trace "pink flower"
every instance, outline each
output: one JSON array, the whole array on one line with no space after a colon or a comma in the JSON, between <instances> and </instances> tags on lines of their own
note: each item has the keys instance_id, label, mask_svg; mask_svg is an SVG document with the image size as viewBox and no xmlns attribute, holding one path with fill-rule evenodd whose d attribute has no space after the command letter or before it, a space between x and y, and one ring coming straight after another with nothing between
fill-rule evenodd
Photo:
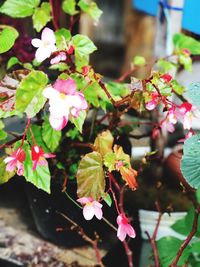
<instances>
[{"instance_id":1,"label":"pink flower","mask_svg":"<svg viewBox=\"0 0 200 267\"><path fill-rule=\"evenodd\" d=\"M55 47L56 40L54 32L50 29L46 27L47 28L44 28L41 35L41 39L36 38L32 39L32 45L37 48L38 48L36 51L35 57L38 62L41 62L50 57L52 53L56 51L56 45Z\"/></svg>"},{"instance_id":2,"label":"pink flower","mask_svg":"<svg viewBox=\"0 0 200 267\"><path fill-rule=\"evenodd\" d=\"M65 61L67 58L66 54L63 52L59 52L59 54L55 57L51 59L50 64L55 65L53 64L57 64L61 61Z\"/></svg>"},{"instance_id":3,"label":"pink flower","mask_svg":"<svg viewBox=\"0 0 200 267\"><path fill-rule=\"evenodd\" d=\"M32 148L31 154L32 156L33 166L33 170L36 170L37 166L37 165L42 166L47 166L48 164L45 158L51 158L55 157L55 155L50 153L44 153L43 149L41 147L34 145Z\"/></svg>"},{"instance_id":4,"label":"pink flower","mask_svg":"<svg viewBox=\"0 0 200 267\"><path fill-rule=\"evenodd\" d=\"M26 155L23 149L20 147L11 154L11 156L5 158L4 161L7 165L6 167L6 171L11 172L17 167L17 173L20 177L21 174L22 176L24 172L24 168L23 163L26 157Z\"/></svg>"},{"instance_id":5,"label":"pink flower","mask_svg":"<svg viewBox=\"0 0 200 267\"><path fill-rule=\"evenodd\" d=\"M152 100L150 100L150 101L146 103L146 109L151 111L151 110L155 109L156 105L157 107L158 101L158 94L154 92L151 96L152 96Z\"/></svg>"},{"instance_id":6,"label":"pink flower","mask_svg":"<svg viewBox=\"0 0 200 267\"><path fill-rule=\"evenodd\" d=\"M183 125L184 129L186 129L190 130L192 126L192 122L193 116L192 110L194 109L192 105L193 104L187 103L189 102L185 102L179 106L179 111L178 109L179 113L178 111L180 117L183 121Z\"/></svg>"},{"instance_id":7,"label":"pink flower","mask_svg":"<svg viewBox=\"0 0 200 267\"><path fill-rule=\"evenodd\" d=\"M89 197L83 197L76 200L78 201L78 202L85 205L83 209L83 215L86 220L91 220L95 215L97 219L101 220L103 215L102 210L102 204L101 204L97 201L96 201Z\"/></svg>"},{"instance_id":8,"label":"pink flower","mask_svg":"<svg viewBox=\"0 0 200 267\"><path fill-rule=\"evenodd\" d=\"M86 110L88 107L87 103L84 96L81 92L76 91L76 85L74 80L70 78L66 79L68 80L64 80L58 79L53 86L54 87L50 86L43 91L43 95L49 99L50 111L50 123L52 127L56 130L60 130L64 128L66 125L68 121L69 116L77 117L82 110Z\"/></svg>"},{"instance_id":9,"label":"pink flower","mask_svg":"<svg viewBox=\"0 0 200 267\"><path fill-rule=\"evenodd\" d=\"M160 78L164 81L162 82L170 83L172 79L172 76L170 74L166 73L167 74L163 74Z\"/></svg>"},{"instance_id":10,"label":"pink flower","mask_svg":"<svg viewBox=\"0 0 200 267\"><path fill-rule=\"evenodd\" d=\"M119 239L119 240L123 242L125 240L126 236L127 235L132 238L135 238L136 236L135 230L133 228L128 222L128 218L124 215L126 214L120 214L119 216L118 214L117 220L118 228L117 232L117 236Z\"/></svg>"},{"instance_id":11,"label":"pink flower","mask_svg":"<svg viewBox=\"0 0 200 267\"><path fill-rule=\"evenodd\" d=\"M175 129L174 126L177 122L176 109L175 107L171 107L173 108L169 109L166 117L161 123L160 125L162 129L163 128L167 129L167 131L172 132L170 133L174 132Z\"/></svg>"}]
</instances>

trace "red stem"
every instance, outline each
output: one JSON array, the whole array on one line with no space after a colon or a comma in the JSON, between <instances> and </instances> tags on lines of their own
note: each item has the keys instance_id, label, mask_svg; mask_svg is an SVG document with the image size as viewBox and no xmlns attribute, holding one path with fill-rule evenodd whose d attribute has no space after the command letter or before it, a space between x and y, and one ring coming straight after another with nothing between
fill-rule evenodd
<instances>
[{"instance_id":1,"label":"red stem","mask_svg":"<svg viewBox=\"0 0 200 267\"><path fill-rule=\"evenodd\" d=\"M53 25L56 31L57 30L59 29L57 22L57 19L55 14L54 11L54 5L53 0L49 0L49 3L51 7L51 13Z\"/></svg>"},{"instance_id":2,"label":"red stem","mask_svg":"<svg viewBox=\"0 0 200 267\"><path fill-rule=\"evenodd\" d=\"M125 252L127 256L128 262L129 267L134 267L133 262L132 256L132 252L129 247L127 242L125 241L123 241L123 245L125 250Z\"/></svg>"}]
</instances>

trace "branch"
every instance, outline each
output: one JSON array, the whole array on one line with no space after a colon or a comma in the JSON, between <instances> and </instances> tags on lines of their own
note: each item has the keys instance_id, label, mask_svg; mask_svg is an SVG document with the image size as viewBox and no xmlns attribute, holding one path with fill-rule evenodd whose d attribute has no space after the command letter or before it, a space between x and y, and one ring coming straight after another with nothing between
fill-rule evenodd
<instances>
[{"instance_id":1,"label":"branch","mask_svg":"<svg viewBox=\"0 0 200 267\"><path fill-rule=\"evenodd\" d=\"M83 229L84 228L82 228L75 222L66 215L60 212L57 212L73 225L72 230L76 230L79 235L87 242L92 245L93 248L95 252L98 264L100 265L98 266L104 267L98 247L98 243L99 237L95 232L95 235L96 239L95 240L91 239L88 235L86 235Z\"/></svg>"},{"instance_id":2,"label":"branch","mask_svg":"<svg viewBox=\"0 0 200 267\"><path fill-rule=\"evenodd\" d=\"M125 241L123 241L123 245L125 250L126 256L127 254L128 263L129 267L134 267L133 263L132 252L129 247L127 242Z\"/></svg>"},{"instance_id":3,"label":"branch","mask_svg":"<svg viewBox=\"0 0 200 267\"><path fill-rule=\"evenodd\" d=\"M178 262L180 258L183 253L183 252L188 245L195 234L197 230L198 224L198 220L200 212L200 206L198 205L199 206L195 206L195 211L193 223L192 229L188 236L181 246L176 256L176 258L175 258L170 266L171 267L176 267Z\"/></svg>"}]
</instances>

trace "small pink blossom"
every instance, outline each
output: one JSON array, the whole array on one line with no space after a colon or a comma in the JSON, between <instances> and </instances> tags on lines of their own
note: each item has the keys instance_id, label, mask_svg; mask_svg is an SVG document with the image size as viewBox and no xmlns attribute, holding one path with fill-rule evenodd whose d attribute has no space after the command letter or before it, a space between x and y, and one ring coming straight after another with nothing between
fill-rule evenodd
<instances>
[{"instance_id":1,"label":"small pink blossom","mask_svg":"<svg viewBox=\"0 0 200 267\"><path fill-rule=\"evenodd\" d=\"M20 147L11 154L11 156L5 158L4 161L7 165L6 167L6 171L11 172L17 167L17 173L20 177L21 174L22 176L24 172L24 168L23 163L26 157L26 155L23 149Z\"/></svg>"},{"instance_id":2,"label":"small pink blossom","mask_svg":"<svg viewBox=\"0 0 200 267\"><path fill-rule=\"evenodd\" d=\"M52 65L57 64L62 61L65 61L67 58L66 54L64 52L60 52L57 56L51 59L50 64Z\"/></svg>"},{"instance_id":3,"label":"small pink blossom","mask_svg":"<svg viewBox=\"0 0 200 267\"><path fill-rule=\"evenodd\" d=\"M174 126L177 122L176 109L175 107L171 107L173 108L169 109L166 117L161 123L160 125L162 129L163 128L167 129L167 131L172 133L173 131L174 133L175 128Z\"/></svg>"},{"instance_id":4,"label":"small pink blossom","mask_svg":"<svg viewBox=\"0 0 200 267\"><path fill-rule=\"evenodd\" d=\"M126 214L120 214L119 216L118 214L117 220L118 228L117 232L117 236L119 239L119 240L123 242L125 240L126 236L127 235L132 238L135 238L136 236L135 229L134 231L133 227L129 224L128 219L125 215Z\"/></svg>"},{"instance_id":5,"label":"small pink blossom","mask_svg":"<svg viewBox=\"0 0 200 267\"><path fill-rule=\"evenodd\" d=\"M191 54L190 50L186 48L182 49L182 51L185 55L190 56Z\"/></svg>"},{"instance_id":6,"label":"small pink blossom","mask_svg":"<svg viewBox=\"0 0 200 267\"><path fill-rule=\"evenodd\" d=\"M82 110L86 110L88 107L87 103L83 94L83 93L80 92L76 90L76 85L74 80L70 78L66 79L68 80L63 80L59 79L54 83L53 87L51 86L47 87L43 92L43 95L49 99L50 111L50 123L52 127L56 130L60 130L64 128L66 125L68 121L69 116L78 117L80 113Z\"/></svg>"},{"instance_id":7,"label":"small pink blossom","mask_svg":"<svg viewBox=\"0 0 200 267\"><path fill-rule=\"evenodd\" d=\"M180 116L183 121L183 125L184 129L190 130L192 126L193 115L192 110L194 109L192 105L193 104L187 103L189 102L185 102L180 105L178 111L180 112L178 112Z\"/></svg>"},{"instance_id":8,"label":"small pink blossom","mask_svg":"<svg viewBox=\"0 0 200 267\"><path fill-rule=\"evenodd\" d=\"M71 55L74 53L74 46L72 45L70 45L67 51L68 54Z\"/></svg>"},{"instance_id":9,"label":"small pink blossom","mask_svg":"<svg viewBox=\"0 0 200 267\"><path fill-rule=\"evenodd\" d=\"M163 74L161 77L162 81L168 83L170 83L172 79L172 76L170 74L166 73L167 74Z\"/></svg>"},{"instance_id":10,"label":"small pink blossom","mask_svg":"<svg viewBox=\"0 0 200 267\"><path fill-rule=\"evenodd\" d=\"M41 35L41 39L36 38L32 39L32 45L37 48L36 52L35 57L38 62L41 62L50 57L52 53L56 51L56 45L55 47L56 40L54 32L50 29L46 27L47 28L44 28Z\"/></svg>"},{"instance_id":11,"label":"small pink blossom","mask_svg":"<svg viewBox=\"0 0 200 267\"><path fill-rule=\"evenodd\" d=\"M83 213L83 215L86 220L91 220L95 215L97 219L101 220L103 215L102 210L102 204L97 201L96 201L89 197L83 197L76 200L79 202L79 203L84 204Z\"/></svg>"},{"instance_id":12,"label":"small pink blossom","mask_svg":"<svg viewBox=\"0 0 200 267\"><path fill-rule=\"evenodd\" d=\"M151 111L151 110L155 109L156 105L157 107L158 101L158 94L156 93L152 93L151 98L152 96L152 100L150 100L150 101L146 103L146 109Z\"/></svg>"},{"instance_id":13,"label":"small pink blossom","mask_svg":"<svg viewBox=\"0 0 200 267\"><path fill-rule=\"evenodd\" d=\"M83 66L82 69L82 74L85 76L87 76L89 72L90 68L89 66Z\"/></svg>"},{"instance_id":14,"label":"small pink blossom","mask_svg":"<svg viewBox=\"0 0 200 267\"><path fill-rule=\"evenodd\" d=\"M42 166L47 166L48 164L45 158L51 158L55 157L55 155L50 153L44 153L43 149L41 147L34 145L32 148L31 154L32 156L33 166L33 170L36 170L37 166L37 165Z\"/></svg>"}]
</instances>

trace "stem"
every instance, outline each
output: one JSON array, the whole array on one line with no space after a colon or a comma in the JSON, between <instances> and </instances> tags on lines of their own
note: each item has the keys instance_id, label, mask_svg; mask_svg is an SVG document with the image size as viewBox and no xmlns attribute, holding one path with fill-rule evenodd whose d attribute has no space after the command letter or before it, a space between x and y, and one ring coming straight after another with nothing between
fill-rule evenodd
<instances>
[{"instance_id":1,"label":"stem","mask_svg":"<svg viewBox=\"0 0 200 267\"><path fill-rule=\"evenodd\" d=\"M53 25L56 31L57 30L59 29L59 28L56 21L56 17L54 13L54 9L53 0L49 0L49 3L51 7L51 13Z\"/></svg>"},{"instance_id":2,"label":"stem","mask_svg":"<svg viewBox=\"0 0 200 267\"><path fill-rule=\"evenodd\" d=\"M61 215L67 220L74 226L74 230L76 230L79 235L87 242L91 244L95 252L98 264L100 265L98 266L104 267L104 265L102 261L98 246L98 242L99 238L97 234L95 234L96 238L95 240L91 239L88 235L86 235L83 229L84 228L82 228L75 222L66 215L62 213L58 212Z\"/></svg>"},{"instance_id":3,"label":"stem","mask_svg":"<svg viewBox=\"0 0 200 267\"><path fill-rule=\"evenodd\" d=\"M132 256L132 252L129 247L127 242L125 241L123 241L123 245L125 250L125 252L127 256L128 262L129 267L134 267L133 262Z\"/></svg>"},{"instance_id":4,"label":"stem","mask_svg":"<svg viewBox=\"0 0 200 267\"><path fill-rule=\"evenodd\" d=\"M196 206L198 207L195 207L195 211L193 223L192 229L188 236L181 246L176 256L176 258L175 258L170 266L171 267L176 267L178 262L180 258L183 253L183 252L188 245L195 234L197 230L198 224L198 220L200 212L200 206Z\"/></svg>"},{"instance_id":5,"label":"stem","mask_svg":"<svg viewBox=\"0 0 200 267\"><path fill-rule=\"evenodd\" d=\"M26 136L28 129L30 126L31 120L29 117L25 128L25 129L22 139L21 148L23 146Z\"/></svg>"},{"instance_id":6,"label":"stem","mask_svg":"<svg viewBox=\"0 0 200 267\"><path fill-rule=\"evenodd\" d=\"M116 105L116 103L109 92L108 91L103 82L100 81L98 82L101 88L103 89L107 96L110 101L111 101L114 107Z\"/></svg>"}]
</instances>

